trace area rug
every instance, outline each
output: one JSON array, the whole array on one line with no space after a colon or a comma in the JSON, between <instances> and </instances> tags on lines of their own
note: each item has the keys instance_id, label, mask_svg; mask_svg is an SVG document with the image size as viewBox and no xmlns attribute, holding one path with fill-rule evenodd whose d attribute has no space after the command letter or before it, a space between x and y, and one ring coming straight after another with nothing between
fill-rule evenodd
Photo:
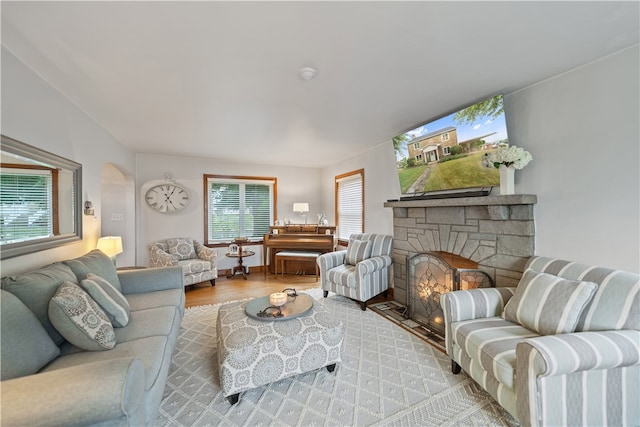
<instances>
[{"instance_id":1,"label":"area rug","mask_svg":"<svg viewBox=\"0 0 640 427\"><path fill-rule=\"evenodd\" d=\"M472 380L464 374L453 375L450 370L450 361L447 356L421 339L370 310L361 311L358 305L343 297L331 294L326 299L321 297L322 290L314 289L306 292L345 324L345 338L342 362L332 374L324 368L278 381L243 393L237 405L231 405L221 392L218 374L215 323L219 305L201 306L187 309L182 325L156 425L171 426L385 426L436 426L459 425L516 426L517 422Z\"/></svg>"},{"instance_id":2,"label":"area rug","mask_svg":"<svg viewBox=\"0 0 640 427\"><path fill-rule=\"evenodd\" d=\"M384 317L388 320L397 324L408 331L418 336L444 353L446 353L445 343L444 338L431 331L415 321L409 318L405 317L406 311L406 307L396 301L386 301L388 302L374 303L367 305L370 309Z\"/></svg>"}]
</instances>

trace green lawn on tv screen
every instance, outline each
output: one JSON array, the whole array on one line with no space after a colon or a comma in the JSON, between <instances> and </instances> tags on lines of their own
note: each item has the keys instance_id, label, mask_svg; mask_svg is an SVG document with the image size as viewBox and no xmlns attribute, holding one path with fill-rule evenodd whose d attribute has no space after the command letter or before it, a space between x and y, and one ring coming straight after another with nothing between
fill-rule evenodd
<instances>
[{"instance_id":1,"label":"green lawn on tv screen","mask_svg":"<svg viewBox=\"0 0 640 427\"><path fill-rule=\"evenodd\" d=\"M421 165L407 168L398 169L398 173L400 184L402 194L406 194L407 190L424 171L427 167L426 163Z\"/></svg>"},{"instance_id":2,"label":"green lawn on tv screen","mask_svg":"<svg viewBox=\"0 0 640 427\"><path fill-rule=\"evenodd\" d=\"M433 191L473 187L486 187L499 185L500 181L500 177L498 169L484 167L481 162L484 152L479 152L463 158L437 164L433 169L425 185L424 191Z\"/></svg>"}]
</instances>

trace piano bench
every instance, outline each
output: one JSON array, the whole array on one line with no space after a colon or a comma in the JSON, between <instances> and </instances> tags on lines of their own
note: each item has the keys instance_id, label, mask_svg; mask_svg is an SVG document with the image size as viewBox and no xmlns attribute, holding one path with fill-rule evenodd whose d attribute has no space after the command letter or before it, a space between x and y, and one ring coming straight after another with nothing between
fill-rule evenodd
<instances>
[{"instance_id":1,"label":"piano bench","mask_svg":"<svg viewBox=\"0 0 640 427\"><path fill-rule=\"evenodd\" d=\"M279 267L280 266L281 275L284 275L285 269L285 261L308 261L312 259L314 260L315 268L315 281L317 281L319 272L319 268L317 262L317 257L322 254L319 252L286 251L284 251L275 253L275 274L277 279Z\"/></svg>"}]
</instances>

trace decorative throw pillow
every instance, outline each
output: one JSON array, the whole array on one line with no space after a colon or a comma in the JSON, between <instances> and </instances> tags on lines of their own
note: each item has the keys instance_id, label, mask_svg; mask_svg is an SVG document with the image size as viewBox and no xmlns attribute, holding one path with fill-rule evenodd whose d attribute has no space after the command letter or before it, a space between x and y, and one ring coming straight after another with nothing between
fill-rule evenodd
<instances>
[{"instance_id":1,"label":"decorative throw pillow","mask_svg":"<svg viewBox=\"0 0 640 427\"><path fill-rule=\"evenodd\" d=\"M197 258L195 250L192 239L182 238L172 238L166 240L168 248L169 253L177 256L179 260L184 260L188 259Z\"/></svg>"},{"instance_id":2,"label":"decorative throw pillow","mask_svg":"<svg viewBox=\"0 0 640 427\"><path fill-rule=\"evenodd\" d=\"M130 311L130 307L128 302L124 296L112 285L105 279L97 275L90 273L85 279L81 281L81 286L106 313L114 327L123 327L127 325L129 321Z\"/></svg>"},{"instance_id":3,"label":"decorative throw pillow","mask_svg":"<svg viewBox=\"0 0 640 427\"><path fill-rule=\"evenodd\" d=\"M0 307L0 356L1 360L0 369L2 381L23 376L34 374L59 355L60 351L37 318L35 314L16 296L6 291L0 290Z\"/></svg>"},{"instance_id":4,"label":"decorative throw pillow","mask_svg":"<svg viewBox=\"0 0 640 427\"><path fill-rule=\"evenodd\" d=\"M96 351L112 349L116 343L114 331L108 317L93 299L79 286L70 282L64 282L59 288L49 303L49 319L58 332L72 344L85 350Z\"/></svg>"},{"instance_id":5,"label":"decorative throw pillow","mask_svg":"<svg viewBox=\"0 0 640 427\"><path fill-rule=\"evenodd\" d=\"M345 257L345 264L351 265L355 265L359 262L370 257L371 251L371 241L366 241L351 239L348 244L347 251Z\"/></svg>"},{"instance_id":6,"label":"decorative throw pillow","mask_svg":"<svg viewBox=\"0 0 640 427\"><path fill-rule=\"evenodd\" d=\"M76 283L78 283L90 273L96 274L104 278L112 284L116 289L121 290L121 286L116 268L113 262L109 257L99 250L96 249L80 257L62 262L71 268L71 269L77 278Z\"/></svg>"},{"instance_id":7,"label":"decorative throw pillow","mask_svg":"<svg viewBox=\"0 0 640 427\"><path fill-rule=\"evenodd\" d=\"M582 312L593 296L597 288L596 283L563 279L556 276L527 269L524 273L517 287L514 295L505 306L504 313L505 320L517 323L542 335L550 335L574 332Z\"/></svg>"}]
</instances>

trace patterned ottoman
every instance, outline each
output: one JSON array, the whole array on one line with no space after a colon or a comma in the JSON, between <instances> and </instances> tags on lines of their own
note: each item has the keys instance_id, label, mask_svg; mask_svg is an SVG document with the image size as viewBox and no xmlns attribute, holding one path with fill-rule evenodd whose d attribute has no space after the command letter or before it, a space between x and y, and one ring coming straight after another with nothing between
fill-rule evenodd
<instances>
[{"instance_id":1,"label":"patterned ottoman","mask_svg":"<svg viewBox=\"0 0 640 427\"><path fill-rule=\"evenodd\" d=\"M249 301L224 304L220 307L217 322L218 359L220 375L220 382L224 395L233 404L237 403L240 393L287 377L325 367L332 373L337 362L341 362L341 352L343 344L344 330L342 322L333 318L324 307L314 301L314 307L303 315L288 320L270 321L255 320L246 314L245 307Z\"/></svg>"}]
</instances>

